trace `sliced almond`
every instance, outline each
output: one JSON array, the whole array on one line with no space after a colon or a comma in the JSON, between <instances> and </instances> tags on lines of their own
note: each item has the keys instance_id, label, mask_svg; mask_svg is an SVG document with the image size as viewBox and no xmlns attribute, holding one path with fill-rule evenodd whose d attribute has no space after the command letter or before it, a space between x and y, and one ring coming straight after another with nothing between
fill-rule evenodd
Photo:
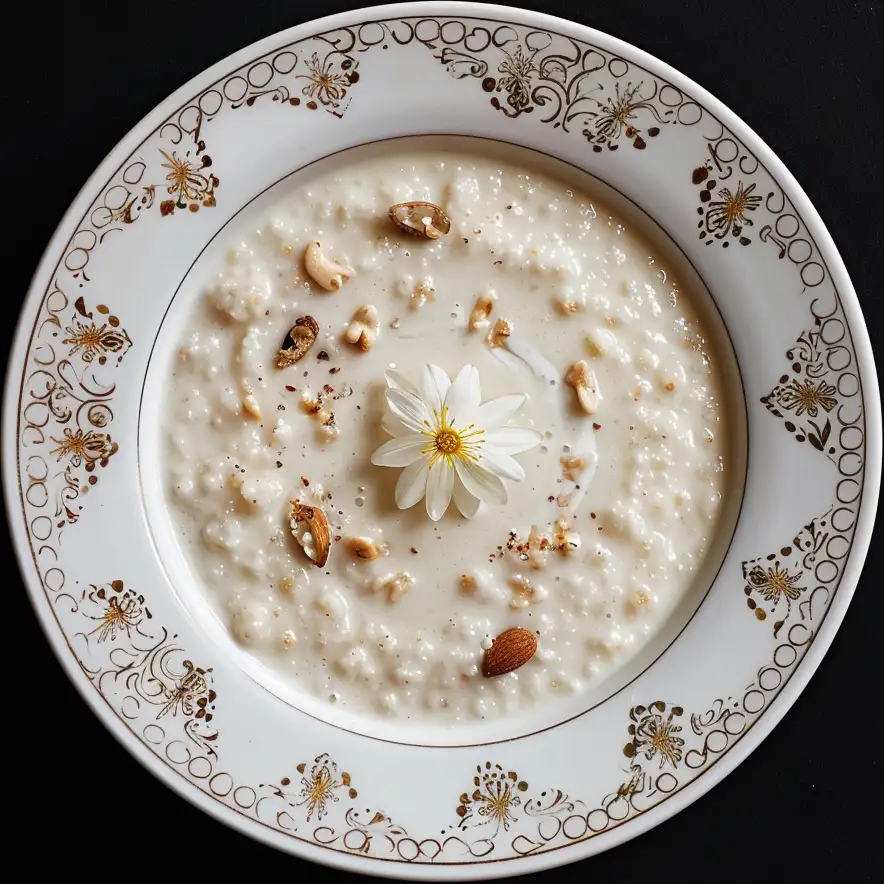
<instances>
[{"instance_id":1,"label":"sliced almond","mask_svg":"<svg viewBox=\"0 0 884 884\"><path fill-rule=\"evenodd\" d=\"M320 507L306 505L293 499L290 526L293 535L309 559L318 567L324 567L328 559L331 546L331 537L328 522Z\"/></svg>"},{"instance_id":2,"label":"sliced almond","mask_svg":"<svg viewBox=\"0 0 884 884\"><path fill-rule=\"evenodd\" d=\"M491 647L485 651L482 668L483 675L488 678L498 677L518 669L530 660L537 650L537 639L533 633L521 627L515 627L505 631L495 638Z\"/></svg>"}]
</instances>

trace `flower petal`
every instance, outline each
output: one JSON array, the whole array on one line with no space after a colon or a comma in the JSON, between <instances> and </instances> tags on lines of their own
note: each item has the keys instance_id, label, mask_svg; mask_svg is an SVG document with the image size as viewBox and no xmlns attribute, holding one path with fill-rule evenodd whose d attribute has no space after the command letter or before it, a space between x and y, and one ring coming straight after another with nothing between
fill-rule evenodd
<instances>
[{"instance_id":1,"label":"flower petal","mask_svg":"<svg viewBox=\"0 0 884 884\"><path fill-rule=\"evenodd\" d=\"M453 489L455 473L445 458L439 458L429 470L426 492L426 507L429 517L434 521L439 521L447 510L451 500Z\"/></svg>"},{"instance_id":2,"label":"flower petal","mask_svg":"<svg viewBox=\"0 0 884 884\"><path fill-rule=\"evenodd\" d=\"M429 441L426 436L419 434L406 434L408 435L397 436L384 444L374 451L371 457L372 464L387 467L406 467L421 456Z\"/></svg>"},{"instance_id":3,"label":"flower petal","mask_svg":"<svg viewBox=\"0 0 884 884\"><path fill-rule=\"evenodd\" d=\"M386 392L387 401L391 411L408 427L417 433L426 430L426 425L430 420L430 416L424 404L418 396L393 388L388 388Z\"/></svg>"},{"instance_id":4,"label":"flower petal","mask_svg":"<svg viewBox=\"0 0 884 884\"><path fill-rule=\"evenodd\" d=\"M502 478L518 482L524 480L525 474L524 469L515 459L505 452L487 443L482 446L479 463L484 468Z\"/></svg>"},{"instance_id":5,"label":"flower petal","mask_svg":"<svg viewBox=\"0 0 884 884\"><path fill-rule=\"evenodd\" d=\"M481 400L481 393L478 370L473 365L465 365L459 371L446 395L445 399L450 423L456 426L463 426L472 421Z\"/></svg>"},{"instance_id":6,"label":"flower petal","mask_svg":"<svg viewBox=\"0 0 884 884\"><path fill-rule=\"evenodd\" d=\"M394 389L409 393L416 396L420 395L417 387L397 372L393 370L390 370L385 373L385 377L388 387Z\"/></svg>"},{"instance_id":7,"label":"flower petal","mask_svg":"<svg viewBox=\"0 0 884 884\"><path fill-rule=\"evenodd\" d=\"M529 450L539 444L543 437L540 432L532 429L513 427L502 427L487 433L485 439L487 444L492 445L510 455L517 454Z\"/></svg>"},{"instance_id":8,"label":"flower petal","mask_svg":"<svg viewBox=\"0 0 884 884\"><path fill-rule=\"evenodd\" d=\"M494 430L504 426L519 410L523 405L527 398L524 394L515 394L505 396L486 402L479 406L475 421L477 425L486 431Z\"/></svg>"},{"instance_id":9,"label":"flower petal","mask_svg":"<svg viewBox=\"0 0 884 884\"><path fill-rule=\"evenodd\" d=\"M381 422L382 429L390 436L399 436L412 433L412 430L404 425L397 417L388 410L385 412Z\"/></svg>"},{"instance_id":10,"label":"flower petal","mask_svg":"<svg viewBox=\"0 0 884 884\"><path fill-rule=\"evenodd\" d=\"M441 415L442 406L451 384L449 377L442 369L437 366L428 364L423 369L420 381L420 394L427 408L431 413L435 411Z\"/></svg>"},{"instance_id":11,"label":"flower petal","mask_svg":"<svg viewBox=\"0 0 884 884\"><path fill-rule=\"evenodd\" d=\"M400 475L395 490L395 498L397 506L401 509L408 509L418 503L423 497L427 488L429 455L425 455L405 468Z\"/></svg>"},{"instance_id":12,"label":"flower petal","mask_svg":"<svg viewBox=\"0 0 884 884\"><path fill-rule=\"evenodd\" d=\"M478 510L480 504L480 500L472 495L466 488L458 475L455 479L453 494L453 501L458 509L465 518L472 519Z\"/></svg>"},{"instance_id":13,"label":"flower petal","mask_svg":"<svg viewBox=\"0 0 884 884\"><path fill-rule=\"evenodd\" d=\"M490 503L501 505L507 502L507 492L500 478L479 465L468 461L464 461L458 458L454 461L457 473L469 493L481 500Z\"/></svg>"}]
</instances>

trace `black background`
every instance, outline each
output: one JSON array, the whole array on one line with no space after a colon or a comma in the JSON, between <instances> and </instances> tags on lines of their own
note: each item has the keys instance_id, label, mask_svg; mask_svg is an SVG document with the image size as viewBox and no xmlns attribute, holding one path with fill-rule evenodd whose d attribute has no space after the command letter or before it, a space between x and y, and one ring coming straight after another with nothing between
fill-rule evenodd
<instances>
[{"instance_id":1,"label":"black background","mask_svg":"<svg viewBox=\"0 0 884 884\"><path fill-rule=\"evenodd\" d=\"M538 2L518 4L591 25L647 50L703 85L751 125L789 167L815 204L837 243L862 302L879 365L884 361L882 117L884 2L878 0L816 2L607 0L598 3ZM779 726L737 771L677 817L620 848L543 876L561 881L587 875L606 881L795 881L805 878L838 882L883 881L879 798L882 782L881 639L884 549L880 522L859 589L838 635L815 677ZM6 217L3 333L9 338L33 270L61 215L101 159L140 118L191 76L254 40L311 18L356 7L358 3L170 0L135 2L66 2L60 18L45 4L25 3L4 23L2 175L3 213ZM334 881L348 877L275 852L213 822L154 780L103 730L63 675L35 623L3 531L7 583L3 633L14 660L7 661L5 793L16 820L5 852L6 863L50 874L82 868L99 879L164 874L215 877L241 863L240 874L306 873Z\"/></svg>"}]
</instances>

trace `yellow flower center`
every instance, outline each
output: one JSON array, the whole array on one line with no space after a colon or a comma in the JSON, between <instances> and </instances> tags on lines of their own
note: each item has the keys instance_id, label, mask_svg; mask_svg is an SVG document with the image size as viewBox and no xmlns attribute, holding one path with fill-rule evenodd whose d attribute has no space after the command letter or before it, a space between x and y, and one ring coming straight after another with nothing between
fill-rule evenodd
<instances>
[{"instance_id":1,"label":"yellow flower center","mask_svg":"<svg viewBox=\"0 0 884 884\"><path fill-rule=\"evenodd\" d=\"M478 461L478 450L482 443L484 431L471 424L460 430L456 429L449 420L447 406L442 406L441 414L434 410L433 415L433 423L425 422L426 429L422 433L432 441L423 450L423 454L431 454L430 467L434 466L438 460L445 458L449 467L453 467L455 457L465 461Z\"/></svg>"},{"instance_id":2,"label":"yellow flower center","mask_svg":"<svg viewBox=\"0 0 884 884\"><path fill-rule=\"evenodd\" d=\"M456 432L450 429L442 429L437 434L435 438L435 446L437 451L444 455L456 455L460 449L462 444L460 435Z\"/></svg>"}]
</instances>

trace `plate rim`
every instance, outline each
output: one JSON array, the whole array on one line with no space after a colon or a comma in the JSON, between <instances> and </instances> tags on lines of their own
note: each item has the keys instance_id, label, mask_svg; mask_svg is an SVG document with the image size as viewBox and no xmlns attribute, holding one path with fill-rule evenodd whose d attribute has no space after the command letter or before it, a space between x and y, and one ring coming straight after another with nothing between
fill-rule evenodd
<instances>
[{"instance_id":1,"label":"plate rim","mask_svg":"<svg viewBox=\"0 0 884 884\"><path fill-rule=\"evenodd\" d=\"M746 123L701 86L666 63L630 44L586 25L542 13L505 6L467 2L410 2L356 9L310 21L279 31L240 49L196 75L142 117L102 159L61 218L35 270L17 320L4 387L3 424L5 439L18 424L17 394L20 383L13 370L26 357L32 336L26 325L30 310L42 299L45 287L41 282L52 276L55 255L63 251L71 224L89 209L93 188L133 152L182 99L190 100L197 84L206 84L233 72L250 59L312 35L363 22L392 18L461 16L513 22L556 32L621 53L697 99L746 145L786 193L825 260L850 330L863 389L867 432L865 471L852 548L836 593L800 665L760 719L722 759L658 807L607 836L608 847L616 846L648 830L691 804L741 764L781 720L808 683L831 644L855 592L871 540L880 490L882 437L880 395L873 350L857 295L836 245L812 202L779 158ZM444 880L521 874L576 861L594 851L577 843L567 851L551 851L520 858L520 862L486 862L478 866L413 866L399 863L366 863L362 858L334 851L316 851L262 825L259 829L198 790L180 788L182 777L144 750L105 700L87 688L64 634L58 629L43 596L43 588L27 570L25 552L28 545L23 522L14 515L21 493L8 464L14 453L7 444L3 464L3 483L11 538L22 580L43 632L70 681L102 723L139 763L182 797L221 822L261 842L323 864L359 873L409 879L423 877Z\"/></svg>"}]
</instances>

